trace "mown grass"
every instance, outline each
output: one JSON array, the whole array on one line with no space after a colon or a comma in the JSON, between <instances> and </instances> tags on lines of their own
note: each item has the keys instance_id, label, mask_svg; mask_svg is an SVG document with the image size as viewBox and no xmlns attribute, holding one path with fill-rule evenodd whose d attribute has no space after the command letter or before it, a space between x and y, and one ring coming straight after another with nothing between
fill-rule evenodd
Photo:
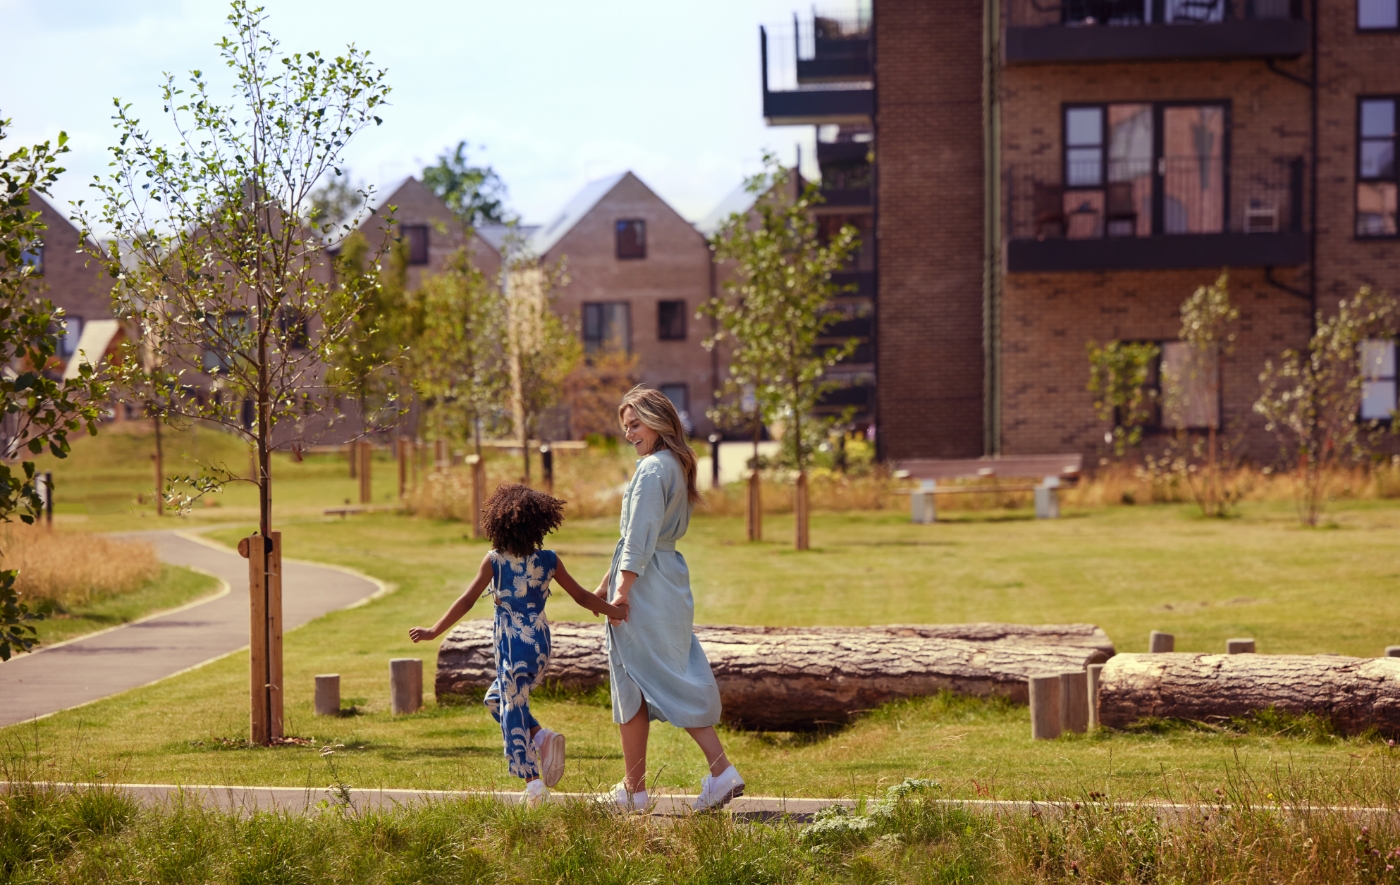
<instances>
[{"instance_id":1,"label":"mown grass","mask_svg":"<svg viewBox=\"0 0 1400 885\"><path fill-rule=\"evenodd\" d=\"M219 587L218 581L211 576L178 566L162 565L154 578L125 593L95 595L82 602L63 607L35 624L38 638L44 646L84 634L121 625L155 613L175 608L214 593Z\"/></svg>"},{"instance_id":2,"label":"mown grass","mask_svg":"<svg viewBox=\"0 0 1400 885\"><path fill-rule=\"evenodd\" d=\"M143 809L121 793L99 788L62 793L20 784L0 798L0 879L7 883L80 883L118 881L158 883L635 883L874 883L878 882L1131 883L1201 882L1386 883L1397 882L1400 830L1395 814L1363 815L1316 808L1309 786L1296 781L1240 783L1195 811L1174 817L1089 797L1060 813L982 812L941 802L937 784L908 781L856 814L832 810L807 825L788 819L751 823L712 813L667 820L618 818L577 802L530 810L485 799L447 802L363 814L328 803L308 814L215 812L186 799Z\"/></svg>"}]
</instances>

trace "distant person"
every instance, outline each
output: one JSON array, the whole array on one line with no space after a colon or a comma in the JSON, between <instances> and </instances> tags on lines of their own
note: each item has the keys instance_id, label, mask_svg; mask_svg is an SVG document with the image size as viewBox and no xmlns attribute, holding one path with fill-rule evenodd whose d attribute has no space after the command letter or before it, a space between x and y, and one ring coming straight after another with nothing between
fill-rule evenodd
<instances>
[{"instance_id":1,"label":"distant person","mask_svg":"<svg viewBox=\"0 0 1400 885\"><path fill-rule=\"evenodd\" d=\"M646 759L650 720L661 720L686 729L704 753L711 773L703 778L695 810L719 808L744 792L744 781L727 758L713 727L720 721L720 694L707 658L693 632L693 601L685 559L676 549L676 542L685 534L693 506L702 500L696 488L696 459L685 438L682 421L671 401L662 392L638 386L625 395L618 411L625 437L641 457L623 498L619 539L609 571L596 592L624 610L624 619L611 616L606 630L613 718L619 725L625 765L625 779L600 800L623 812L641 812L647 808Z\"/></svg>"},{"instance_id":2,"label":"distant person","mask_svg":"<svg viewBox=\"0 0 1400 885\"><path fill-rule=\"evenodd\" d=\"M483 507L482 526L493 547L485 556L473 582L432 628L412 627L408 633L414 643L439 637L469 611L488 586L495 602L494 647L497 674L483 701L501 727L510 774L525 779L524 800L532 807L541 804L565 773L565 736L542 727L529 710L529 695L547 668L552 638L543 612L553 579L577 602L589 611L615 618L625 618L625 609L611 604L584 589L570 576L554 551L541 549L545 536L563 523L563 501L519 484L501 485Z\"/></svg>"}]
</instances>

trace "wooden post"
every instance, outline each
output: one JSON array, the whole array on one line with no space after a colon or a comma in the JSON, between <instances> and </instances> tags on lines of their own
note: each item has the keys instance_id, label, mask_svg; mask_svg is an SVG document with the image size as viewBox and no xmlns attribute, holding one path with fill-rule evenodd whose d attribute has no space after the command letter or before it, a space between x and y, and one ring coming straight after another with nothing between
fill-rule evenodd
<instances>
[{"instance_id":1,"label":"wooden post","mask_svg":"<svg viewBox=\"0 0 1400 885\"><path fill-rule=\"evenodd\" d=\"M353 479L358 477L358 463L359 457L358 440L354 440L347 444L347 457L349 465L349 477Z\"/></svg>"},{"instance_id":2,"label":"wooden post","mask_svg":"<svg viewBox=\"0 0 1400 885\"><path fill-rule=\"evenodd\" d=\"M44 493L43 500L45 524L47 529L52 530L54 513L54 486L53 475L51 471L47 471L43 473L43 483Z\"/></svg>"},{"instance_id":3,"label":"wooden post","mask_svg":"<svg viewBox=\"0 0 1400 885\"><path fill-rule=\"evenodd\" d=\"M403 437L398 437L396 447L398 474L398 498L403 499L407 492L409 461L410 457L409 450L409 441Z\"/></svg>"},{"instance_id":4,"label":"wooden post","mask_svg":"<svg viewBox=\"0 0 1400 885\"><path fill-rule=\"evenodd\" d=\"M1028 684L1033 740L1045 740L1057 738L1061 732L1061 706L1060 689L1061 681L1058 673L1029 677Z\"/></svg>"},{"instance_id":5,"label":"wooden post","mask_svg":"<svg viewBox=\"0 0 1400 885\"><path fill-rule=\"evenodd\" d=\"M747 536L749 541L760 541L762 537L761 486L760 472L756 469L751 472L748 484L747 517Z\"/></svg>"},{"instance_id":6,"label":"wooden post","mask_svg":"<svg viewBox=\"0 0 1400 885\"><path fill-rule=\"evenodd\" d=\"M340 676L336 674L315 675L315 687L314 706L315 716L339 715L340 707Z\"/></svg>"},{"instance_id":7,"label":"wooden post","mask_svg":"<svg viewBox=\"0 0 1400 885\"><path fill-rule=\"evenodd\" d=\"M255 533L239 541L239 553L248 559L250 606L250 701L251 711L250 742L256 745L267 745L271 743L271 713L268 688L269 683L267 582L265 538Z\"/></svg>"},{"instance_id":8,"label":"wooden post","mask_svg":"<svg viewBox=\"0 0 1400 885\"><path fill-rule=\"evenodd\" d=\"M1170 653L1174 651L1174 635L1154 630L1150 632L1149 641L1149 653Z\"/></svg>"},{"instance_id":9,"label":"wooden post","mask_svg":"<svg viewBox=\"0 0 1400 885\"><path fill-rule=\"evenodd\" d=\"M481 514L484 503L484 491L486 482L484 461L480 455L470 455L466 460L471 469L472 485L472 538L479 538L483 536L481 521Z\"/></svg>"},{"instance_id":10,"label":"wooden post","mask_svg":"<svg viewBox=\"0 0 1400 885\"><path fill-rule=\"evenodd\" d=\"M1084 733L1089 727L1089 704L1088 675L1086 671L1080 670L1060 673L1061 731L1068 733Z\"/></svg>"},{"instance_id":11,"label":"wooden post","mask_svg":"<svg viewBox=\"0 0 1400 885\"><path fill-rule=\"evenodd\" d=\"M1255 653L1256 649L1255 639L1251 638L1229 638L1226 644L1226 653L1231 655L1236 654Z\"/></svg>"},{"instance_id":12,"label":"wooden post","mask_svg":"<svg viewBox=\"0 0 1400 885\"><path fill-rule=\"evenodd\" d=\"M1099 728L1098 706L1099 684L1103 667L1102 663L1087 665L1088 700L1089 728Z\"/></svg>"},{"instance_id":13,"label":"wooden post","mask_svg":"<svg viewBox=\"0 0 1400 885\"><path fill-rule=\"evenodd\" d=\"M448 459L446 443L443 439L438 439L434 441L434 469L439 472L446 470L448 466Z\"/></svg>"},{"instance_id":14,"label":"wooden post","mask_svg":"<svg viewBox=\"0 0 1400 885\"><path fill-rule=\"evenodd\" d=\"M551 447L548 443L542 443L539 449L541 457L542 474L546 493L552 495L554 491L554 464L553 451Z\"/></svg>"},{"instance_id":15,"label":"wooden post","mask_svg":"<svg viewBox=\"0 0 1400 885\"><path fill-rule=\"evenodd\" d=\"M415 658L398 658L390 660L390 670L391 712L396 715L418 712L422 704L422 660Z\"/></svg>"},{"instance_id":16,"label":"wooden post","mask_svg":"<svg viewBox=\"0 0 1400 885\"><path fill-rule=\"evenodd\" d=\"M359 443L360 451L359 479L360 493L360 503L368 505L372 502L372 445L367 441L362 439Z\"/></svg>"},{"instance_id":17,"label":"wooden post","mask_svg":"<svg viewBox=\"0 0 1400 885\"><path fill-rule=\"evenodd\" d=\"M797 477L794 492L794 512L796 524L795 546L797 550L809 550L809 514L808 509L809 501L807 476L804 471L800 471Z\"/></svg>"},{"instance_id":18,"label":"wooden post","mask_svg":"<svg viewBox=\"0 0 1400 885\"><path fill-rule=\"evenodd\" d=\"M275 739L284 737L283 638L282 573L282 551L280 531L270 532L271 548L267 556L267 599L266 620L268 659L268 689L270 736Z\"/></svg>"},{"instance_id":19,"label":"wooden post","mask_svg":"<svg viewBox=\"0 0 1400 885\"><path fill-rule=\"evenodd\" d=\"M711 489L717 489L721 488L720 445L722 437L716 433L711 433L708 438L710 444L711 456Z\"/></svg>"}]
</instances>

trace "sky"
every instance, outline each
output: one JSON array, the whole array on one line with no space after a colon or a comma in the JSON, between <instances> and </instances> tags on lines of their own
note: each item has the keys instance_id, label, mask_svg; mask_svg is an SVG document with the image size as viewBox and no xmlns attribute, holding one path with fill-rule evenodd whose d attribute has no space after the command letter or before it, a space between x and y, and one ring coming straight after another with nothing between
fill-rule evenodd
<instances>
[{"instance_id":1,"label":"sky","mask_svg":"<svg viewBox=\"0 0 1400 885\"><path fill-rule=\"evenodd\" d=\"M387 69L392 92L382 126L364 132L351 144L346 158L353 174L386 192L464 138L473 161L492 165L508 186L508 205L527 222L544 222L588 181L630 169L689 220L700 220L760 165L765 148L791 163L801 142L805 168L813 155L811 127L767 128L761 114L758 26L792 21L793 11L811 8L798 0L400 0L396 2L264 0L272 30L287 51L337 52L352 42ZM0 20L6 23L5 75L0 80L0 117L12 120L3 150L68 133L72 149L54 194L58 206L71 216L70 201L89 198L92 176L106 173L114 97L130 104L157 137L168 133L158 100L166 71L183 79L191 69L218 71L216 42L229 31L227 3L205 0L0 0Z\"/></svg>"}]
</instances>

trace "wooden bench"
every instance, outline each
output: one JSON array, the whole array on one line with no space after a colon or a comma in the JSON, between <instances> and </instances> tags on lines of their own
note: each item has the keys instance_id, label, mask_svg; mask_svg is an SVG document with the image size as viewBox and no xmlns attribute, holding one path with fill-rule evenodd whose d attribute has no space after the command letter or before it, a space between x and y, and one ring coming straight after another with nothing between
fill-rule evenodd
<instances>
[{"instance_id":1,"label":"wooden bench","mask_svg":"<svg viewBox=\"0 0 1400 885\"><path fill-rule=\"evenodd\" d=\"M966 459L913 459L895 462L895 477L918 479L921 487L911 493L911 518L914 523L936 523L936 496L942 494L990 493L1033 491L1036 518L1057 518L1059 514L1058 489L1078 482L1084 457L1080 454L1056 455L1031 455ZM993 481L974 485L939 485L939 480L979 479Z\"/></svg>"}]
</instances>

